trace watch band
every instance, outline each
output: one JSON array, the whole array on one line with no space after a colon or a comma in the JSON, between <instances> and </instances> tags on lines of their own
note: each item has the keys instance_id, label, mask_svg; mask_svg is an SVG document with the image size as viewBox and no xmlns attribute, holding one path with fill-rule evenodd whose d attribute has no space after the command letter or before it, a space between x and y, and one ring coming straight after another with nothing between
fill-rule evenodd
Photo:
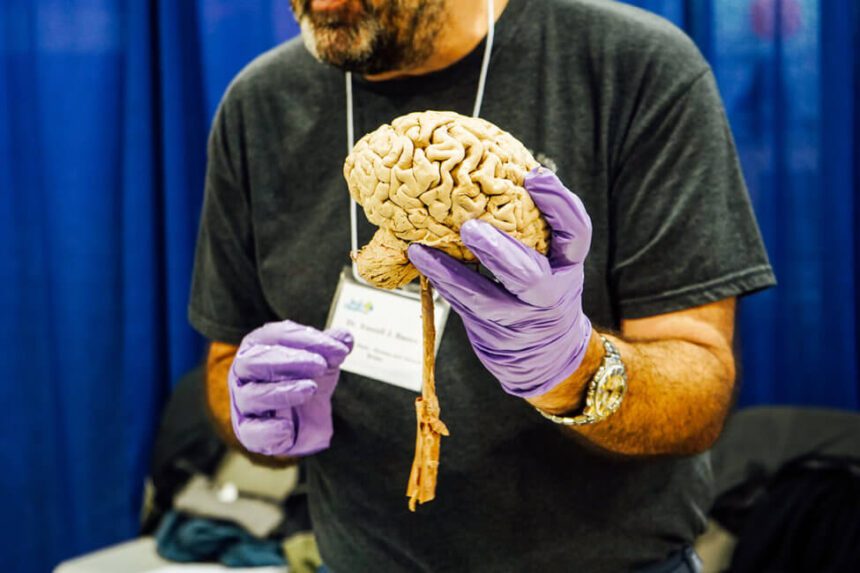
<instances>
[{"instance_id":1,"label":"watch band","mask_svg":"<svg viewBox=\"0 0 860 573\"><path fill-rule=\"evenodd\" d=\"M605 350L605 355L599 368L589 383L586 398L586 404L581 414L574 416L561 416L548 413L538 408L535 408L543 417L557 424L568 426L578 426L592 424L603 420L619 409L627 387L627 381L626 370L619 351L614 344L601 334L599 334Z\"/></svg>"}]
</instances>

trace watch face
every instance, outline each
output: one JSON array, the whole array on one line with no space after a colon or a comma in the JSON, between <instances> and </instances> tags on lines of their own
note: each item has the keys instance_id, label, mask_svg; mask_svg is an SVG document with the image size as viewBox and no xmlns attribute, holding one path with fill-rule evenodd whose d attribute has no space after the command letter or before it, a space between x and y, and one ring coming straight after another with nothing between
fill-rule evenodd
<instances>
[{"instance_id":1,"label":"watch face","mask_svg":"<svg viewBox=\"0 0 860 573\"><path fill-rule=\"evenodd\" d=\"M627 386L626 377L626 373L623 365L617 364L615 365L609 365L598 383L598 386L595 393L594 405L595 413L598 417L604 417L613 413L619 408Z\"/></svg>"}]
</instances>

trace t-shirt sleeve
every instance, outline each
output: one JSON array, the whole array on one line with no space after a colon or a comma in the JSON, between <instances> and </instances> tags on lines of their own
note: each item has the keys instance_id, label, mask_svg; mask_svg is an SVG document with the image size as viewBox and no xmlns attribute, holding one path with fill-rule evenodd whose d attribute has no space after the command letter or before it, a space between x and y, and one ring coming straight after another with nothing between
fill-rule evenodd
<instances>
[{"instance_id":1,"label":"t-shirt sleeve","mask_svg":"<svg viewBox=\"0 0 860 573\"><path fill-rule=\"evenodd\" d=\"M228 92L217 113L210 133L207 150L208 156L204 198L196 248L188 314L191 325L208 339L237 344L250 330L277 318L266 300L260 284L255 255L250 196L245 174L240 107L230 104Z\"/></svg>"},{"instance_id":2,"label":"t-shirt sleeve","mask_svg":"<svg viewBox=\"0 0 860 573\"><path fill-rule=\"evenodd\" d=\"M611 190L611 239L613 247L610 275L622 318L638 318L675 311L749 293L774 285L775 281L752 209L729 128L713 75L707 68L690 79L672 94L672 90L663 91L654 106L643 102L623 143Z\"/></svg>"}]
</instances>

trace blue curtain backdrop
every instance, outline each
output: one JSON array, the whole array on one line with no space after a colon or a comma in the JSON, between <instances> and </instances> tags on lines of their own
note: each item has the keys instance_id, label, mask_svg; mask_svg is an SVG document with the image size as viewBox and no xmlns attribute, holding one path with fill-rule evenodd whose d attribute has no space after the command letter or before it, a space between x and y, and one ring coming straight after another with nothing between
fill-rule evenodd
<instances>
[{"instance_id":1,"label":"blue curtain backdrop","mask_svg":"<svg viewBox=\"0 0 860 573\"><path fill-rule=\"evenodd\" d=\"M64 558L134 536L151 441L158 413L172 382L202 357L203 342L187 327L185 310L204 167L207 126L229 79L255 55L297 33L285 0L5 0L0 3L0 401L6 410L0 420L0 546L3 571L44 572ZM664 15L689 32L716 69L763 233L780 281L779 288L746 300L740 312L744 367L741 402L814 404L856 409L860 406L858 374L860 211L858 162L860 11L855 0L644 0L632 3Z\"/></svg>"},{"instance_id":2,"label":"blue curtain backdrop","mask_svg":"<svg viewBox=\"0 0 860 573\"><path fill-rule=\"evenodd\" d=\"M135 535L149 453L158 414L173 380L201 360L204 342L190 330L185 315L197 220L200 209L208 123L230 77L254 55L297 33L286 1L1 0L0 5L0 378L0 402L5 406L0 422L0 564L2 571L46 572L61 559Z\"/></svg>"}]
</instances>

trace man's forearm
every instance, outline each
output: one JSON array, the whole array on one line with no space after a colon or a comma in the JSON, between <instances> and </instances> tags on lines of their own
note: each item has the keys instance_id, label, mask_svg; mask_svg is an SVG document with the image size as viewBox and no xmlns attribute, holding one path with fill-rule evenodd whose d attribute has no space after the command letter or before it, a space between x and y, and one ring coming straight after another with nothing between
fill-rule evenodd
<instances>
[{"instance_id":1,"label":"man's forearm","mask_svg":"<svg viewBox=\"0 0 860 573\"><path fill-rule=\"evenodd\" d=\"M706 450L719 435L731 401L735 373L731 353L727 357L724 349L683 340L627 341L611 335L606 335L619 349L628 373L628 389L620 409L604 421L570 429L590 442L606 450L626 455L691 454ZM581 410L588 383L602 361L603 351L598 334L594 332L584 361L576 373L548 394L529 400L533 405L551 413L563 414Z\"/></svg>"},{"instance_id":2,"label":"man's forearm","mask_svg":"<svg viewBox=\"0 0 860 573\"><path fill-rule=\"evenodd\" d=\"M236 346L218 342L213 342L210 347L207 357L206 372L206 400L208 413L215 429L221 439L232 447L241 449L241 445L233 432L230 411L230 401L227 380L228 374L237 350Z\"/></svg>"}]
</instances>

